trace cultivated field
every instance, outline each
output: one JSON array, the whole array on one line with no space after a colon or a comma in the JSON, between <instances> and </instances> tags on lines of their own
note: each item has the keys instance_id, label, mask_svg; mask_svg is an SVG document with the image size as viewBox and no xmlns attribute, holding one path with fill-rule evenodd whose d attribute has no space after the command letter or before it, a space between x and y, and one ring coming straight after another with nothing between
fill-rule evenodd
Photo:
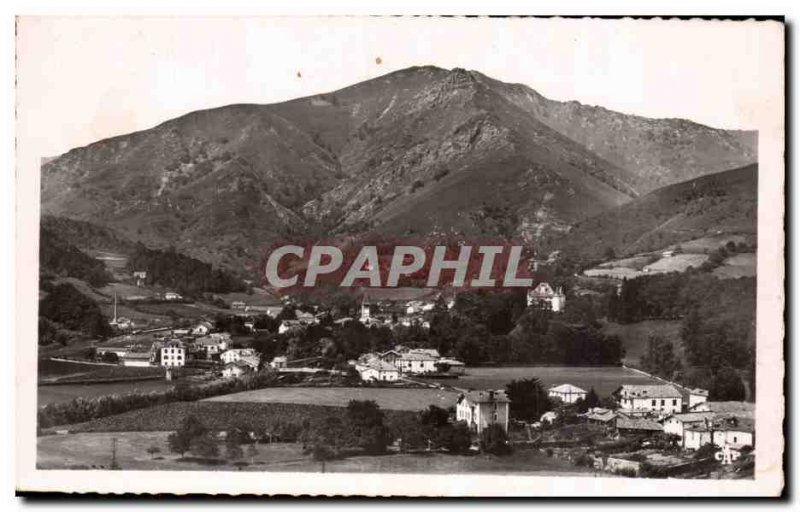
<instances>
[{"instance_id":1,"label":"cultivated field","mask_svg":"<svg viewBox=\"0 0 800 512\"><path fill-rule=\"evenodd\" d=\"M516 379L538 378L546 387L568 383L588 390L593 387L601 398L608 396L622 384L647 384L660 383L655 379L650 378L630 369L622 367L583 367L533 366L534 367L467 368L467 374L456 380L446 381L446 385L467 389L503 389L506 384Z\"/></svg>"},{"instance_id":2,"label":"cultivated field","mask_svg":"<svg viewBox=\"0 0 800 512\"><path fill-rule=\"evenodd\" d=\"M684 253L695 253L699 254L708 253L715 251L720 247L731 241L737 244L748 241L746 236L741 235L718 235L716 236L704 237L685 242L679 243Z\"/></svg>"},{"instance_id":3,"label":"cultivated field","mask_svg":"<svg viewBox=\"0 0 800 512\"><path fill-rule=\"evenodd\" d=\"M183 458L169 452L167 441L168 432L120 432L116 433L87 433L45 436L37 438L37 468L42 469L108 469L111 464L112 444L116 438L116 461L121 470L203 470L238 471L238 467L224 460L213 463L202 463L190 457ZM357 456L325 463L325 472L366 472L451 474L456 473L506 473L544 475L577 476L592 473L591 469L577 467L564 460L549 457L535 450L518 450L506 458L484 455L410 454L392 453L380 456ZM246 447L240 470L270 472L321 472L322 465L303 452L301 445L293 443L258 444L252 448ZM160 451L152 456L146 450L156 446Z\"/></svg>"},{"instance_id":4,"label":"cultivated field","mask_svg":"<svg viewBox=\"0 0 800 512\"><path fill-rule=\"evenodd\" d=\"M657 256L642 255L644 256L638 256L627 258L610 261L598 265L598 268L608 269L609 268L627 268L637 270L641 269L658 258Z\"/></svg>"},{"instance_id":5,"label":"cultivated field","mask_svg":"<svg viewBox=\"0 0 800 512\"><path fill-rule=\"evenodd\" d=\"M703 254L678 254L670 257L655 258L647 256L642 256L613 261L602 264L595 268L585 270L584 275L590 277L604 277L618 279L629 279L652 274L672 272L684 272L689 267L699 268L708 258ZM649 260L653 262L648 264Z\"/></svg>"},{"instance_id":6,"label":"cultivated field","mask_svg":"<svg viewBox=\"0 0 800 512\"><path fill-rule=\"evenodd\" d=\"M301 425L305 422L319 422L330 416L344 417L345 408L319 405L246 402L227 402L195 401L193 402L175 402L131 411L86 422L65 426L71 432L125 432L148 431L169 431L178 429L185 418L190 415L200 418L204 425L212 430L227 430L233 426L242 425L253 431L276 430L276 425L289 424ZM384 410L386 423L390 426L414 413L409 411Z\"/></svg>"},{"instance_id":7,"label":"cultivated field","mask_svg":"<svg viewBox=\"0 0 800 512\"><path fill-rule=\"evenodd\" d=\"M454 406L458 395L454 392L434 389L376 388L318 388L282 387L280 388L268 388L225 395L209 398L204 401L213 402L279 403L284 404L305 404L340 407L346 407L350 400L373 400L384 410L394 410L413 411L426 409L430 404L445 408Z\"/></svg>"},{"instance_id":8,"label":"cultivated field","mask_svg":"<svg viewBox=\"0 0 800 512\"><path fill-rule=\"evenodd\" d=\"M598 267L598 268L589 269L585 270L583 274L588 277L597 277L619 279L621 280L625 278L632 279L645 274L641 271L626 267L602 268Z\"/></svg>"},{"instance_id":9,"label":"cultivated field","mask_svg":"<svg viewBox=\"0 0 800 512\"><path fill-rule=\"evenodd\" d=\"M707 255L697 254L677 254L670 257L663 258L643 268L648 272L653 273L683 272L689 267L699 268L707 259Z\"/></svg>"},{"instance_id":10,"label":"cultivated field","mask_svg":"<svg viewBox=\"0 0 800 512\"><path fill-rule=\"evenodd\" d=\"M756 255L752 253L737 254L726 259L720 267L714 269L713 274L720 278L726 279L744 277L752 277L756 275L757 266Z\"/></svg>"}]
</instances>

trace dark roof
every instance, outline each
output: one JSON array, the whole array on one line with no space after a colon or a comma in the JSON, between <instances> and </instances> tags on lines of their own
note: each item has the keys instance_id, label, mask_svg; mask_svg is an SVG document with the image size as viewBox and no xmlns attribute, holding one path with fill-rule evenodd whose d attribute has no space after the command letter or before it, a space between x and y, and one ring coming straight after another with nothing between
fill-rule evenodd
<instances>
[{"instance_id":1,"label":"dark roof","mask_svg":"<svg viewBox=\"0 0 800 512\"><path fill-rule=\"evenodd\" d=\"M489 390L481 390L477 391L468 391L461 396L473 403L505 402L509 402L510 401L504 391L500 390L493 391Z\"/></svg>"},{"instance_id":2,"label":"dark roof","mask_svg":"<svg viewBox=\"0 0 800 512\"><path fill-rule=\"evenodd\" d=\"M620 394L631 398L642 398L646 399L651 398L682 398L681 394L674 386L665 384L663 385L630 385L626 384L621 387Z\"/></svg>"},{"instance_id":3,"label":"dark roof","mask_svg":"<svg viewBox=\"0 0 800 512\"><path fill-rule=\"evenodd\" d=\"M662 425L652 420L646 419L625 418L620 416L617 420L616 425L617 429L635 430L658 431L662 431L663 429Z\"/></svg>"}]
</instances>

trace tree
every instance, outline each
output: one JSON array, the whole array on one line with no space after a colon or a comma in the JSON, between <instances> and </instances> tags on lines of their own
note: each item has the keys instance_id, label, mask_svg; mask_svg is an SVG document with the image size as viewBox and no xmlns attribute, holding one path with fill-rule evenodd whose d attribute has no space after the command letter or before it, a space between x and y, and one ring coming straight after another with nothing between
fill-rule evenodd
<instances>
[{"instance_id":1,"label":"tree","mask_svg":"<svg viewBox=\"0 0 800 512\"><path fill-rule=\"evenodd\" d=\"M446 409L433 405L431 405L425 410L419 413L419 423L426 427L439 428L448 424L449 417L449 413Z\"/></svg>"},{"instance_id":2,"label":"tree","mask_svg":"<svg viewBox=\"0 0 800 512\"><path fill-rule=\"evenodd\" d=\"M510 447L505 429L499 424L493 423L484 428L481 433L479 445L482 452L489 453L495 455L504 455L508 454L512 451Z\"/></svg>"},{"instance_id":3,"label":"tree","mask_svg":"<svg viewBox=\"0 0 800 512\"><path fill-rule=\"evenodd\" d=\"M209 459L218 457L219 453L219 448L217 442L210 433L206 432L191 440L190 451L198 457Z\"/></svg>"},{"instance_id":4,"label":"tree","mask_svg":"<svg viewBox=\"0 0 800 512\"><path fill-rule=\"evenodd\" d=\"M168 444L171 451L183 455L191 449L192 441L198 437L205 434L207 430L200 420L193 415L188 415L183 421L179 429L169 435L168 440Z\"/></svg>"},{"instance_id":5,"label":"tree","mask_svg":"<svg viewBox=\"0 0 800 512\"><path fill-rule=\"evenodd\" d=\"M538 421L542 414L552 409L552 405L549 396L539 380L535 378L514 380L506 385L506 392L510 401L510 415L512 418L528 422L533 422Z\"/></svg>"},{"instance_id":6,"label":"tree","mask_svg":"<svg viewBox=\"0 0 800 512\"><path fill-rule=\"evenodd\" d=\"M599 397L595 391L593 387L592 387L584 399L580 400L576 403L579 413L584 413L593 408L600 406L601 402Z\"/></svg>"},{"instance_id":7,"label":"tree","mask_svg":"<svg viewBox=\"0 0 800 512\"><path fill-rule=\"evenodd\" d=\"M111 327L95 302L82 293L70 283L62 283L55 286L39 304L39 315L70 330L79 331L94 336L107 336L112 334Z\"/></svg>"},{"instance_id":8,"label":"tree","mask_svg":"<svg viewBox=\"0 0 800 512\"><path fill-rule=\"evenodd\" d=\"M460 421L453 424L449 424L437 430L435 439L433 440L436 445L444 448L448 451L454 453L458 453L467 451L471 444L471 434L468 425L464 421Z\"/></svg>"},{"instance_id":9,"label":"tree","mask_svg":"<svg viewBox=\"0 0 800 512\"><path fill-rule=\"evenodd\" d=\"M161 452L160 448L156 446L151 446L147 448L147 453L152 457L150 458L155 458L155 455Z\"/></svg>"},{"instance_id":10,"label":"tree","mask_svg":"<svg viewBox=\"0 0 800 512\"><path fill-rule=\"evenodd\" d=\"M229 435L226 439L225 445L226 449L226 458L232 461L237 461L243 458L244 454L238 439L234 436Z\"/></svg>"},{"instance_id":11,"label":"tree","mask_svg":"<svg viewBox=\"0 0 800 512\"><path fill-rule=\"evenodd\" d=\"M698 448L693 457L698 460L715 457L715 454L721 449L716 445L711 443L707 443Z\"/></svg>"},{"instance_id":12,"label":"tree","mask_svg":"<svg viewBox=\"0 0 800 512\"><path fill-rule=\"evenodd\" d=\"M321 463L321 472L324 473L325 471L325 463L330 460L333 460L335 456L333 452L329 446L322 444L314 444L311 450L311 454L313 459Z\"/></svg>"},{"instance_id":13,"label":"tree","mask_svg":"<svg viewBox=\"0 0 800 512\"><path fill-rule=\"evenodd\" d=\"M368 453L384 453L389 440L389 433L383 422L384 418L376 402L372 401L363 401L353 400L348 403L346 414L348 430L352 435L356 445L361 447Z\"/></svg>"},{"instance_id":14,"label":"tree","mask_svg":"<svg viewBox=\"0 0 800 512\"><path fill-rule=\"evenodd\" d=\"M674 348L672 342L657 334L654 333L649 335L647 352L641 357L640 364L644 370L661 377L669 379L673 378L674 373L680 369L680 362L674 352Z\"/></svg>"},{"instance_id":15,"label":"tree","mask_svg":"<svg viewBox=\"0 0 800 512\"><path fill-rule=\"evenodd\" d=\"M258 455L258 450L256 446L256 443L249 443L247 446L247 455L251 460Z\"/></svg>"},{"instance_id":16,"label":"tree","mask_svg":"<svg viewBox=\"0 0 800 512\"><path fill-rule=\"evenodd\" d=\"M746 391L743 381L736 370L726 366L718 370L713 377L711 388L709 391L709 400L716 401L742 401L745 399Z\"/></svg>"}]
</instances>

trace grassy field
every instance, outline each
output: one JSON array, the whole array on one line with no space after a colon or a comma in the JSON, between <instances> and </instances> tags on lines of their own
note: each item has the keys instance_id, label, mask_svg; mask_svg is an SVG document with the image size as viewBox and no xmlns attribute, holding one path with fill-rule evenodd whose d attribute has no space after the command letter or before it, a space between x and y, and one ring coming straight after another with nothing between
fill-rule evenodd
<instances>
[{"instance_id":1,"label":"grassy field","mask_svg":"<svg viewBox=\"0 0 800 512\"><path fill-rule=\"evenodd\" d=\"M674 256L662 258L655 262L645 267L648 272L653 273L683 272L689 267L699 268L707 259L707 255L697 254L678 254Z\"/></svg>"},{"instance_id":2,"label":"grassy field","mask_svg":"<svg viewBox=\"0 0 800 512\"><path fill-rule=\"evenodd\" d=\"M108 432L161 431L176 430L187 416L194 415L202 419L203 424L213 430L226 430L236 425L244 425L254 431L268 429L280 423L292 423L300 425L305 421L320 421L329 416L343 416L346 410L342 407L303 404L195 401L197 402L175 402L143 409L139 409L78 424L68 425L70 432ZM406 418L414 413L410 411L385 410L384 415L389 425L399 418Z\"/></svg>"},{"instance_id":3,"label":"grassy field","mask_svg":"<svg viewBox=\"0 0 800 512\"><path fill-rule=\"evenodd\" d=\"M597 277L618 279L621 280L625 278L632 279L644 275L644 272L632 268L626 267L602 268L598 267L598 268L589 269L585 270L583 274L588 277Z\"/></svg>"},{"instance_id":4,"label":"grassy field","mask_svg":"<svg viewBox=\"0 0 800 512\"><path fill-rule=\"evenodd\" d=\"M117 463L122 470L210 470L235 471L239 469L228 461L221 460L213 465L199 463L190 457L184 458L169 452L167 442L168 432L120 432L116 433L82 433L39 437L37 441L37 468L42 469L106 469L110 468L112 444L116 438ZM551 458L535 450L518 450L509 456L428 454L391 454L380 456L357 456L325 463L325 472L360 473L421 473L442 474L465 473L513 473L520 474L577 476L594 474L592 470L575 466L561 459ZM270 472L319 472L323 468L304 453L300 445L291 443L258 444L253 451L244 448L243 470ZM149 447L156 447L161 451L153 457L146 452Z\"/></svg>"},{"instance_id":5,"label":"grassy field","mask_svg":"<svg viewBox=\"0 0 800 512\"><path fill-rule=\"evenodd\" d=\"M757 267L756 255L752 253L737 254L726 259L720 267L714 269L713 274L720 278L727 279L743 277L752 277L756 275Z\"/></svg>"},{"instance_id":6,"label":"grassy field","mask_svg":"<svg viewBox=\"0 0 800 512\"><path fill-rule=\"evenodd\" d=\"M466 374L458 379L446 382L447 385L467 389L503 389L505 385L515 379L531 378L536 377L548 387L565 383L569 383L587 390L593 387L601 398L608 396L622 384L639 384L658 383L654 380L629 369L621 367L554 367L541 366L537 367L472 368L468 368Z\"/></svg>"},{"instance_id":7,"label":"grassy field","mask_svg":"<svg viewBox=\"0 0 800 512\"><path fill-rule=\"evenodd\" d=\"M624 325L611 322L604 323L602 330L607 335L618 335L621 339L626 352L622 362L628 365L638 365L641 357L647 350L648 337L652 334L657 334L673 342L673 346L677 354L682 354L680 334L681 320L648 320L636 323Z\"/></svg>"},{"instance_id":8,"label":"grassy field","mask_svg":"<svg viewBox=\"0 0 800 512\"><path fill-rule=\"evenodd\" d=\"M54 377L81 374L98 370L98 365L87 364L75 362L56 361L48 359L39 359L37 373L40 378L45 377Z\"/></svg>"},{"instance_id":9,"label":"grassy field","mask_svg":"<svg viewBox=\"0 0 800 512\"><path fill-rule=\"evenodd\" d=\"M355 388L285 388L269 388L213 397L204 401L211 402L277 403L282 404L305 404L340 407L346 406L350 400L375 400L383 410L396 410L413 411L426 409L429 405L435 405L446 408L454 406L458 395L454 392L431 389Z\"/></svg>"},{"instance_id":10,"label":"grassy field","mask_svg":"<svg viewBox=\"0 0 800 512\"><path fill-rule=\"evenodd\" d=\"M167 390L175 385L164 380L144 380L138 381L94 384L43 385L37 387L37 408L52 403L71 401L79 396L88 398L107 395L131 393L135 391L147 392Z\"/></svg>"},{"instance_id":11,"label":"grassy field","mask_svg":"<svg viewBox=\"0 0 800 512\"><path fill-rule=\"evenodd\" d=\"M165 373L164 368L158 367L138 367L112 366L103 366L93 365L92 369L83 373L68 375L58 378L56 382L65 382L93 380L110 380L130 378L132 379L148 377L164 377ZM90 365L81 365L85 367Z\"/></svg>"},{"instance_id":12,"label":"grassy field","mask_svg":"<svg viewBox=\"0 0 800 512\"><path fill-rule=\"evenodd\" d=\"M715 251L720 247L731 241L736 244L741 243L746 243L752 236L747 237L743 235L736 235L728 234L726 235L719 235L700 238L680 243L683 252L700 254L709 253Z\"/></svg>"}]
</instances>

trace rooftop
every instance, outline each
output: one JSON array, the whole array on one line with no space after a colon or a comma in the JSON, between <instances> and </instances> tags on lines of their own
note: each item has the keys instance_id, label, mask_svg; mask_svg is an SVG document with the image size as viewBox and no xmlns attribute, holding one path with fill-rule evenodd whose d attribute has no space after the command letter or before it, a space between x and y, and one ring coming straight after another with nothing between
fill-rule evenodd
<instances>
[{"instance_id":1,"label":"rooftop","mask_svg":"<svg viewBox=\"0 0 800 512\"><path fill-rule=\"evenodd\" d=\"M548 391L564 394L585 394L588 392L578 387L571 384L566 383L560 385L551 387Z\"/></svg>"},{"instance_id":2,"label":"rooftop","mask_svg":"<svg viewBox=\"0 0 800 512\"><path fill-rule=\"evenodd\" d=\"M639 430L662 431L663 429L662 425L652 420L637 418L628 418L620 416L617 420L616 425L617 429Z\"/></svg>"},{"instance_id":3,"label":"rooftop","mask_svg":"<svg viewBox=\"0 0 800 512\"><path fill-rule=\"evenodd\" d=\"M710 412L691 412L687 413L682 413L671 415L668 419L673 418L685 423L690 423L703 421L708 418L708 419L712 419L716 417L716 413Z\"/></svg>"},{"instance_id":4,"label":"rooftop","mask_svg":"<svg viewBox=\"0 0 800 512\"><path fill-rule=\"evenodd\" d=\"M627 398L682 398L681 394L673 385L630 385L626 384L621 387L619 391L621 396Z\"/></svg>"},{"instance_id":5,"label":"rooftop","mask_svg":"<svg viewBox=\"0 0 800 512\"><path fill-rule=\"evenodd\" d=\"M734 414L742 416L752 416L754 412L755 404L749 402L731 401L718 402L712 401L708 401L697 405L693 408L696 411L700 409L723 414Z\"/></svg>"},{"instance_id":6,"label":"rooftop","mask_svg":"<svg viewBox=\"0 0 800 512\"><path fill-rule=\"evenodd\" d=\"M468 391L461 396L470 402L475 403L504 402L510 402L504 390L477 390L475 391Z\"/></svg>"}]
</instances>

